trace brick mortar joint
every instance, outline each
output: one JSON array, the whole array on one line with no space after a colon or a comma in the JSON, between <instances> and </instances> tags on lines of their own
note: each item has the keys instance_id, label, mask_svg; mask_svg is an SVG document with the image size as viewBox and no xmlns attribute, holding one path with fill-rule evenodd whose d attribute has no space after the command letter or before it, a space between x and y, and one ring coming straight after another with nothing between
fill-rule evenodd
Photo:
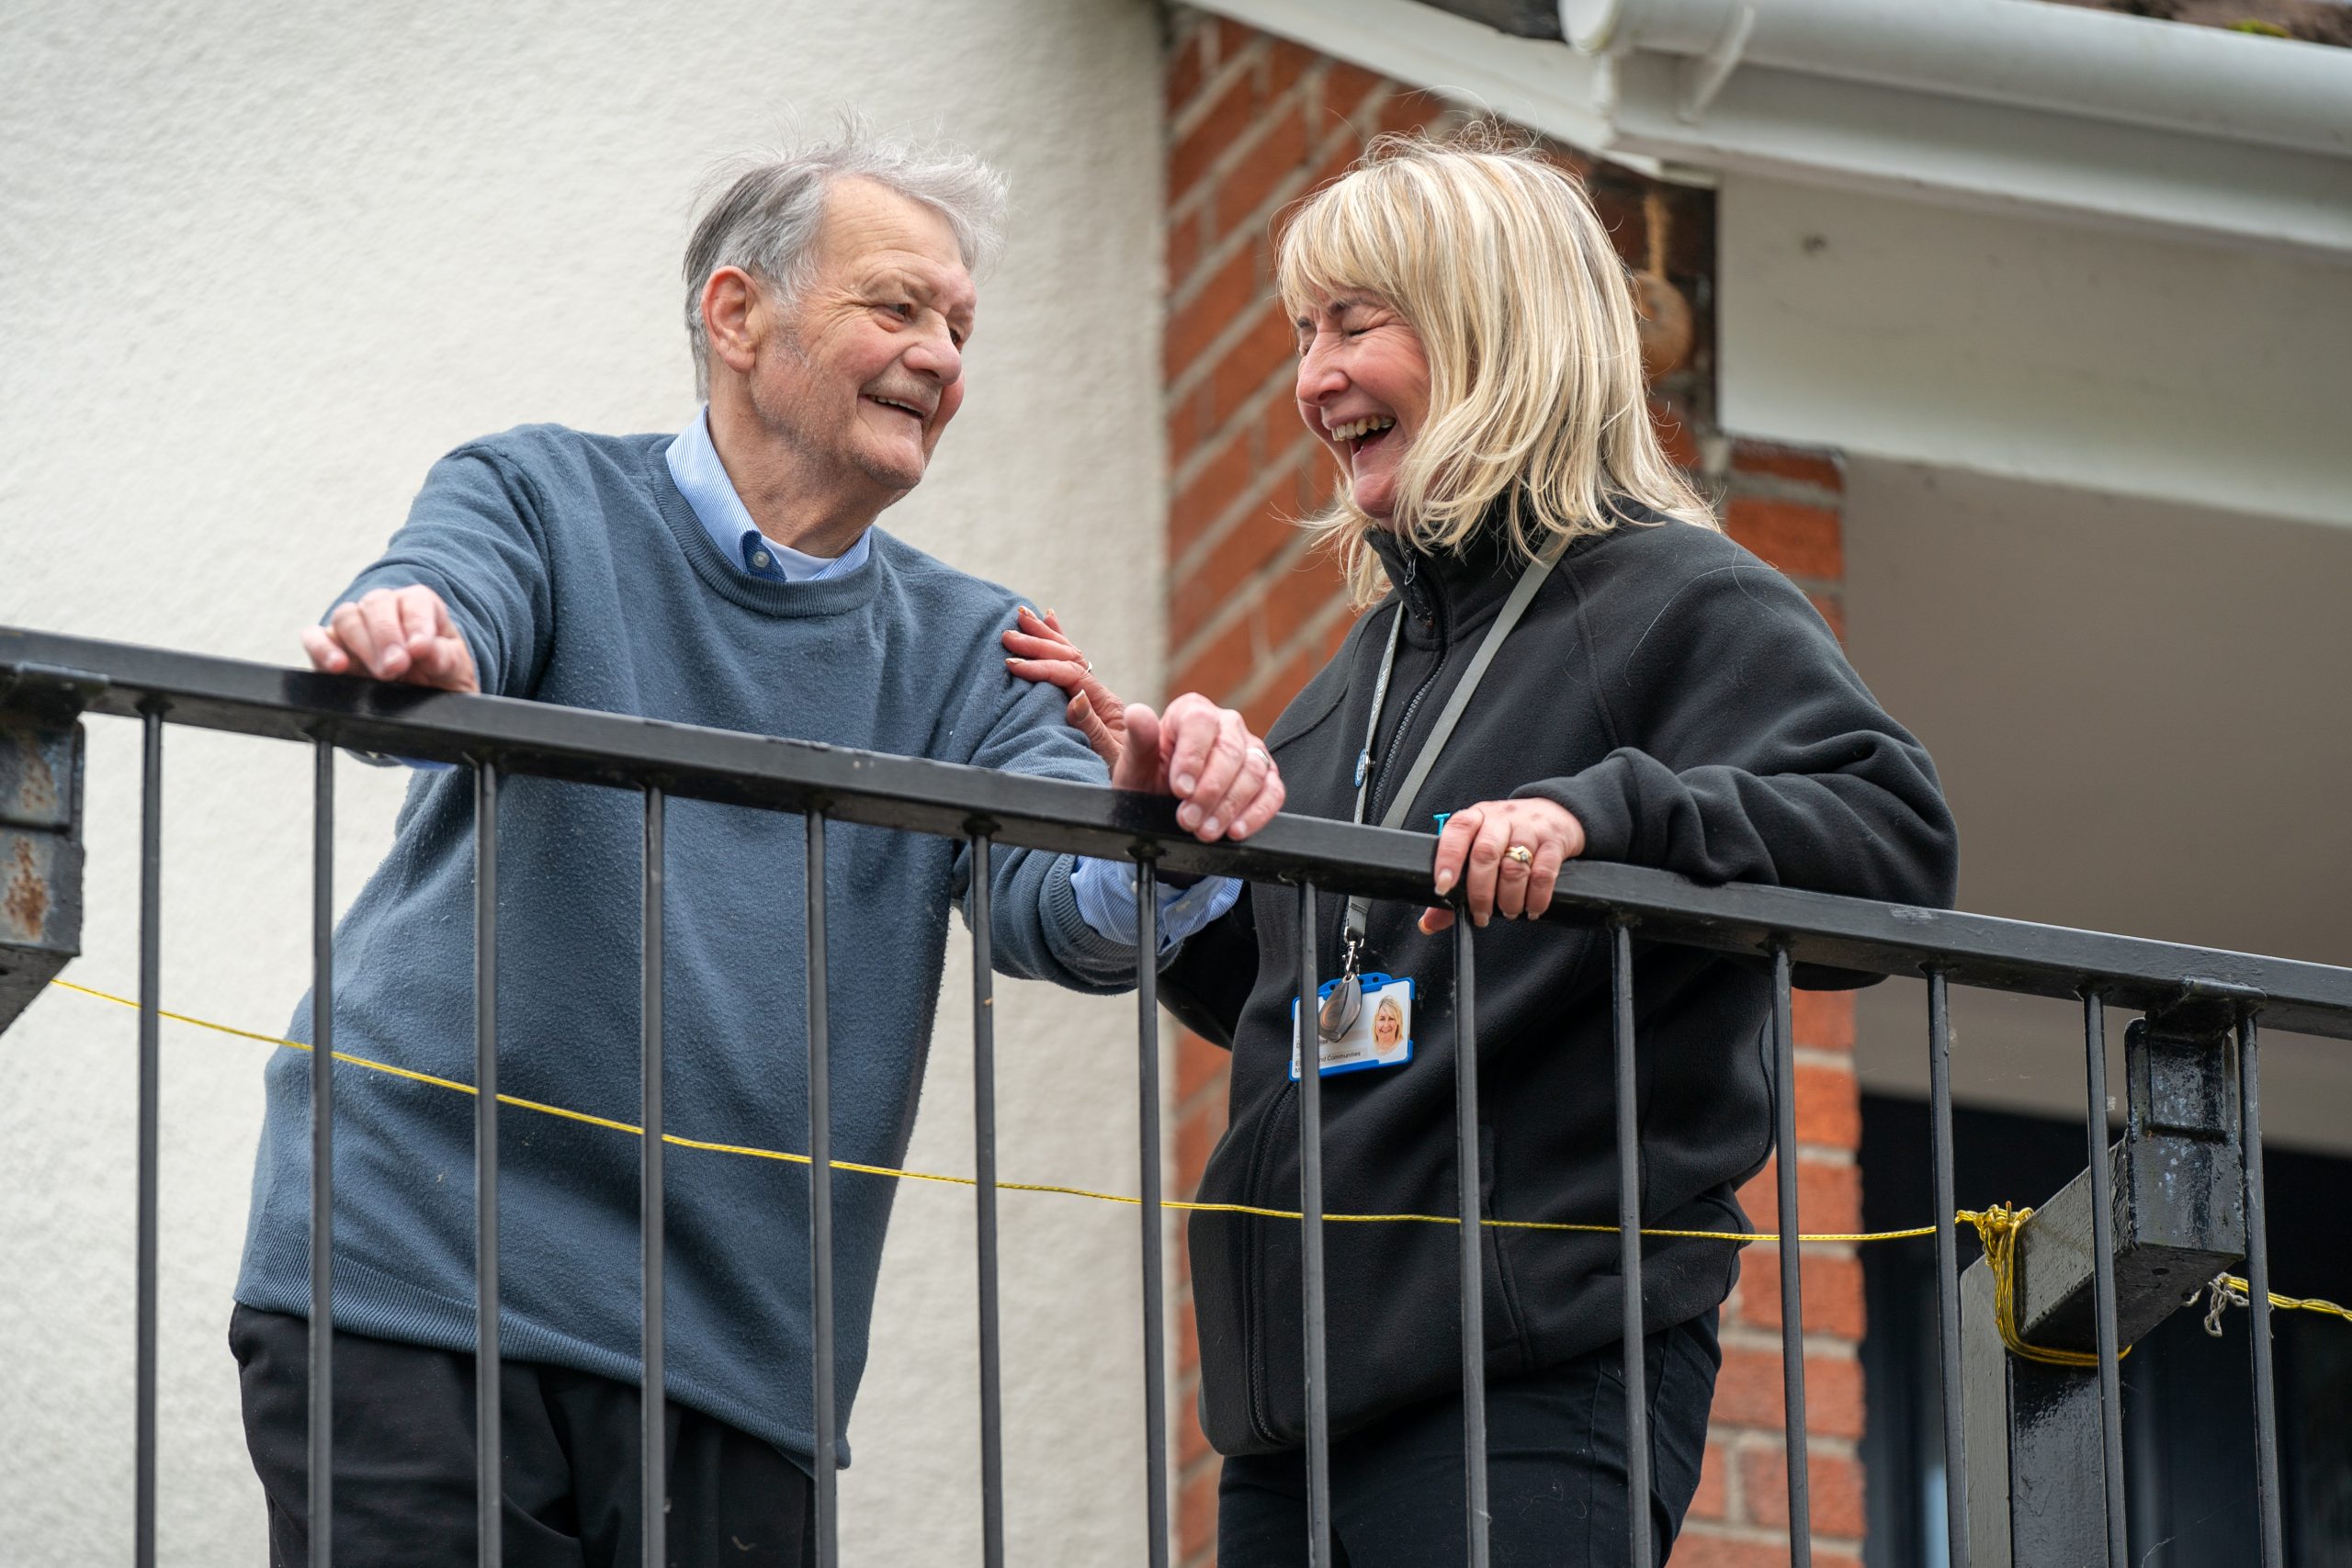
<instances>
[{"instance_id":1,"label":"brick mortar joint","mask_svg":"<svg viewBox=\"0 0 2352 1568\"><path fill-rule=\"evenodd\" d=\"M1302 73L1301 76L1263 105L1250 118L1247 129L1228 145L1221 150L1182 193L1172 193L1166 206L1167 221L1173 223L1189 218L1205 204L1216 186L1254 152L1290 109L1298 108L1302 115L1312 73Z\"/></svg>"},{"instance_id":2,"label":"brick mortar joint","mask_svg":"<svg viewBox=\"0 0 2352 1568\"><path fill-rule=\"evenodd\" d=\"M1272 650L1261 667L1262 673L1255 675L1236 692L1237 701L1243 704L1252 701L1262 693L1266 682L1301 651L1319 642L1327 634L1333 622L1353 615L1342 593L1335 592L1330 600L1301 626L1289 640Z\"/></svg>"},{"instance_id":3,"label":"brick mortar joint","mask_svg":"<svg viewBox=\"0 0 2352 1568\"><path fill-rule=\"evenodd\" d=\"M1216 639L1244 621L1270 583L1298 568L1314 546L1305 531L1291 525L1288 537L1269 559L1248 573L1228 591L1215 609L1186 635L1181 646L1170 653L1169 669L1181 670L1194 662ZM1216 544L1234 535L1255 510L1257 502L1273 493L1272 486L1237 503L1236 510L1204 534L1184 569L1170 570L1171 585L1178 586L1193 576Z\"/></svg>"},{"instance_id":4,"label":"brick mortar joint","mask_svg":"<svg viewBox=\"0 0 2352 1568\"><path fill-rule=\"evenodd\" d=\"M1261 34L1242 51L1222 61L1204 73L1183 106L1169 112L1165 144L1170 152L1206 118L1208 110L1238 78L1257 66L1271 51L1271 37ZM1193 47L1193 40L1189 37L1182 47Z\"/></svg>"},{"instance_id":5,"label":"brick mortar joint","mask_svg":"<svg viewBox=\"0 0 2352 1568\"><path fill-rule=\"evenodd\" d=\"M1286 480L1295 480L1295 465L1283 460L1292 455L1286 451L1282 457L1261 464L1259 472L1225 509L1215 515L1179 558L1168 564L1168 586L1171 597L1207 563L1218 547L1238 532L1263 503L1283 491ZM1204 632L1221 615L1229 620L1233 605L1230 599L1216 614L1204 619L1200 626L1182 634L1182 643L1171 652L1171 668L1186 663ZM1300 546L1289 542L1277 552L1283 557L1291 556ZM1295 529L1296 518L1286 522L1303 541L1305 531Z\"/></svg>"},{"instance_id":6,"label":"brick mortar joint","mask_svg":"<svg viewBox=\"0 0 2352 1568\"><path fill-rule=\"evenodd\" d=\"M1306 73L1261 115L1258 132L1246 143L1238 141L1216 156L1216 162L1166 208L1169 227L1194 219L1242 161L1244 145L1253 148L1265 139L1265 130L1283 119L1277 110L1294 96L1302 96L1316 73ZM1262 218L1270 220L1288 198L1277 190L1241 216L1235 216L1215 243L1204 248L1182 282L1169 279L1169 295L1181 294L1199 274L1228 260L1236 249L1261 237L1256 228ZM1295 172L1310 175L1348 142L1363 147L1370 138L1344 115L1336 115L1336 124L1318 132L1307 126L1307 149ZM1387 87L1363 99L1374 111L1397 96L1397 89Z\"/></svg>"},{"instance_id":7,"label":"brick mortar joint","mask_svg":"<svg viewBox=\"0 0 2352 1568\"><path fill-rule=\"evenodd\" d=\"M1711 1433L1720 1433L1726 1452L1743 1458L1752 1454L1767 1453L1785 1458L1785 1437L1780 1429L1745 1427L1711 1427ZM1860 1459L1860 1445L1856 1438L1807 1432L1805 1449L1809 1458Z\"/></svg>"},{"instance_id":8,"label":"brick mortar joint","mask_svg":"<svg viewBox=\"0 0 2352 1568\"><path fill-rule=\"evenodd\" d=\"M1168 279L1168 297L1172 309L1197 296L1200 284L1236 253L1267 235L1272 215L1299 194L1294 185L1312 176L1331 153L1351 141L1361 146L1371 138L1347 116L1335 116L1336 122L1319 134L1309 125L1306 153L1298 167L1247 214L1227 218L1226 230L1202 249L1184 277ZM1311 69L1259 115L1256 132L1228 147L1186 191L1168 203L1163 220L1169 228L1194 220L1204 210L1219 187L1245 158L1241 149L1261 143L1265 130L1281 118L1279 111L1295 96L1303 99L1307 85L1318 75ZM1358 112L1374 112L1399 93L1394 85L1367 96Z\"/></svg>"},{"instance_id":9,"label":"brick mortar joint","mask_svg":"<svg viewBox=\"0 0 2352 1568\"><path fill-rule=\"evenodd\" d=\"M1281 395L1284 382L1295 386L1295 371L1287 362L1270 370L1265 378L1240 400L1219 425L1197 437L1193 448L1171 471L1169 486L1170 496L1179 494L1223 457L1231 438L1248 434L1278 403L1295 400ZM1200 391L1200 383L1217 367L1209 362L1201 377L1193 378L1193 385L1185 392L1164 397L1164 404L1179 405ZM1302 423L1290 446L1268 455L1269 463L1292 455L1302 441L1312 438ZM1165 413L1172 419L1176 407L1166 407Z\"/></svg>"},{"instance_id":10,"label":"brick mortar joint","mask_svg":"<svg viewBox=\"0 0 2352 1568\"><path fill-rule=\"evenodd\" d=\"M1764 1354L1777 1359L1782 1355L1782 1336L1779 1328L1767 1328L1735 1319L1723 1323L1719 1332L1719 1343L1725 1351L1736 1349ZM1806 1359L1859 1364L1860 1340L1826 1331L1809 1329L1800 1337Z\"/></svg>"},{"instance_id":11,"label":"brick mortar joint","mask_svg":"<svg viewBox=\"0 0 2352 1568\"><path fill-rule=\"evenodd\" d=\"M1248 615L1264 599L1272 582L1301 566L1311 547L1302 534L1286 544L1278 555L1240 580L1216 611L1188 641L1184 654L1171 666L1181 670L1201 658L1217 638L1238 632L1246 634ZM1228 706L1243 705L1282 665L1283 654L1298 644L1306 628L1302 628L1286 640L1253 654L1251 671L1224 695ZM1320 611L1308 621L1309 627L1327 618Z\"/></svg>"},{"instance_id":12,"label":"brick mortar joint","mask_svg":"<svg viewBox=\"0 0 2352 1568\"><path fill-rule=\"evenodd\" d=\"M1184 399L1197 392L1214 371L1216 366L1260 323L1255 311L1272 305L1271 296L1253 297L1252 307L1234 312L1181 368L1171 375L1163 364L1164 386L1162 399L1163 418L1170 416Z\"/></svg>"},{"instance_id":13,"label":"brick mortar joint","mask_svg":"<svg viewBox=\"0 0 2352 1568\"><path fill-rule=\"evenodd\" d=\"M1842 512L1845 499L1843 491L1773 473L1740 468L1736 464L1722 476L1726 499L1780 500L1813 506L1827 512Z\"/></svg>"}]
</instances>

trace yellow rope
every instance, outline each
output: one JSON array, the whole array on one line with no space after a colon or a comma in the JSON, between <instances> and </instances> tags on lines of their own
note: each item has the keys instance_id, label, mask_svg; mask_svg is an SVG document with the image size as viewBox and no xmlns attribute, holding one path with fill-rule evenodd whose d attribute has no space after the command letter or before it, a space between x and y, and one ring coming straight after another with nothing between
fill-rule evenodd
<instances>
[{"instance_id":1,"label":"yellow rope","mask_svg":"<svg viewBox=\"0 0 2352 1568\"><path fill-rule=\"evenodd\" d=\"M2030 1346L2016 1335L2012 1290L2017 1233L2033 1210L2000 1205L1985 1212L1960 1211L1956 1218L1975 1226L1994 1275L1997 1325L2005 1344L2020 1356L2058 1366L2096 1367L2096 1355ZM470 1096L479 1092L473 1085L336 1050L332 1059L354 1067ZM500 1104L640 1137L644 1128L626 1122L502 1093L495 1097ZM801 1165L811 1163L806 1154L692 1138L665 1132L663 1144L701 1151ZM978 1186L976 1179L833 1159L830 1167L845 1172L968 1188ZM180 1023L268 1045L309 1053L311 1044L160 1009L157 1015ZM1864 1244L1934 1235L1937 1226L1928 1225L1880 1232L1799 1234L1798 1244ZM1301 1211L1255 1205L1162 1200L1163 1210L1238 1214L1280 1220L1301 1220ZM1140 1208L1141 1198L1059 1184L998 1181L998 1190L1062 1195ZM1767 1244L1781 1241L1779 1234L1645 1227L1642 1236ZM1511 1230L1616 1235L1615 1224L1487 1219L1479 1222L1485 1227ZM1326 1213L1325 1221L1337 1224L1408 1223L1459 1226L1460 1216L1415 1213ZM2326 1313L2352 1322L2352 1310L2324 1300L2290 1298L2273 1292L2274 1307ZM62 979L51 979L51 986L136 1010L138 1001ZM2222 1281L2243 1295L2249 1287L2235 1276L2222 1276Z\"/></svg>"},{"instance_id":2,"label":"yellow rope","mask_svg":"<svg viewBox=\"0 0 2352 1568\"><path fill-rule=\"evenodd\" d=\"M2001 1203L1983 1212L1960 1210L1956 1218L1972 1224L1978 1234L1993 1280L1996 1327L2004 1344L2014 1355L2043 1364L2079 1369L2098 1367L2101 1359L2096 1354L2036 1346L2023 1339L2017 1326L2014 1287L2016 1250L2019 1230L2035 1211ZM2119 1359L2131 1352L2127 1346L2119 1352Z\"/></svg>"},{"instance_id":3,"label":"yellow rope","mask_svg":"<svg viewBox=\"0 0 2352 1568\"><path fill-rule=\"evenodd\" d=\"M2352 1323L2352 1309L2321 1298L2294 1298L2273 1292L2268 1296L2273 1308L2309 1311L2335 1316ZM2224 1274L2220 1277L2220 1282L2234 1293L2234 1304L2244 1305L2251 1288L2249 1281L2238 1276Z\"/></svg>"},{"instance_id":4,"label":"yellow rope","mask_svg":"<svg viewBox=\"0 0 2352 1568\"><path fill-rule=\"evenodd\" d=\"M479 1092L473 1085L337 1050L332 1058L347 1066L470 1096ZM642 1138L643 1127L619 1120L503 1093L495 1098L502 1104ZM665 1132L662 1139L666 1145L708 1152L807 1166L810 1156L801 1153L704 1140ZM858 1174L969 1188L978 1183L971 1178L835 1159L831 1168ZM187 1014L158 1009L160 1018L261 1043L308 1053L313 1048L306 1043L231 1026ZM1238 1214L1281 1220L1303 1219L1301 1211L1258 1205L1162 1200L1163 1209L1184 1212ZM1000 1181L998 1190L1056 1194L1139 1208L1141 1198L1060 1184ZM1645 1228L1643 1236L1749 1243L1778 1243L1777 1234L1715 1230ZM1931 1225L1887 1232L1804 1234L1795 1238L1802 1244L1858 1243L1920 1237L1935 1234ZM1342 1224L1413 1223L1459 1226L1460 1216L1414 1213L1326 1213L1326 1222ZM1497 1229L1616 1235L1619 1227L1611 1224L1488 1219L1481 1224ZM141 1006L136 1000L62 979L51 979L51 986L135 1010Z\"/></svg>"}]
</instances>

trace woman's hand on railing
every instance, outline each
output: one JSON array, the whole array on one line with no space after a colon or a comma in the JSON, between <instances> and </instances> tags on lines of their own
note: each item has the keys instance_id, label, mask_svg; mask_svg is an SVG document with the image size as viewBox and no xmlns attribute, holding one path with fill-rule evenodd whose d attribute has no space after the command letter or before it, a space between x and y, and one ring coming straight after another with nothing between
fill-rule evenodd
<instances>
[{"instance_id":1,"label":"woman's hand on railing","mask_svg":"<svg viewBox=\"0 0 2352 1568\"><path fill-rule=\"evenodd\" d=\"M1537 919L1548 908L1559 871L1566 860L1581 855L1587 840L1581 822L1563 807L1541 797L1486 801L1452 812L1441 832L1433 873L1435 890L1442 896L1462 882L1464 907L1476 926L1484 927L1491 917ZM1426 934L1441 931L1454 924L1454 910L1435 907L1426 909L1419 926Z\"/></svg>"},{"instance_id":2,"label":"woman's hand on railing","mask_svg":"<svg viewBox=\"0 0 2352 1568\"><path fill-rule=\"evenodd\" d=\"M1002 640L1012 656L1005 660L1010 671L1019 678L1052 684L1069 694L1065 716L1108 765L1116 771L1124 747L1125 705L1093 671L1090 661L1063 630L1051 609L1042 616L1024 604L1017 611L1016 627L1002 634Z\"/></svg>"},{"instance_id":3,"label":"woman's hand on railing","mask_svg":"<svg viewBox=\"0 0 2352 1568\"><path fill-rule=\"evenodd\" d=\"M304 627L300 639L314 669L329 674L356 674L464 693L480 691L475 665L462 635L440 597L431 589L419 585L397 589L379 589L335 607L325 625Z\"/></svg>"},{"instance_id":4,"label":"woman's hand on railing","mask_svg":"<svg viewBox=\"0 0 2352 1568\"><path fill-rule=\"evenodd\" d=\"M1124 709L1124 747L1111 779L1114 788L1174 795L1179 801L1178 824L1205 843L1224 837L1239 841L1264 826L1281 808L1286 791L1264 742L1251 733L1238 713L1219 706L1198 694L1184 694L1170 701L1163 715L1140 703Z\"/></svg>"},{"instance_id":5,"label":"woman's hand on railing","mask_svg":"<svg viewBox=\"0 0 2352 1568\"><path fill-rule=\"evenodd\" d=\"M1114 788L1176 796L1179 825L1204 841L1244 839L1264 826L1279 810L1286 793L1268 749L1238 715L1195 693L1178 696L1160 714L1143 704L1125 705L1092 671L1091 665L1049 610L1043 616L1023 605L1014 628L1002 634L1009 671L1018 677L1055 685L1070 694L1067 717L1111 767Z\"/></svg>"}]
</instances>

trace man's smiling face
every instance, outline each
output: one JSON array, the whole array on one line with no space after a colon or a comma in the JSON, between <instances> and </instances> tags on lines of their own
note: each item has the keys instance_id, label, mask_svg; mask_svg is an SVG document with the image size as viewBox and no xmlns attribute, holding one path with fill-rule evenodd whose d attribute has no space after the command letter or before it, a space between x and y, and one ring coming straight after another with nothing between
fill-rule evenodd
<instances>
[{"instance_id":1,"label":"man's smiling face","mask_svg":"<svg viewBox=\"0 0 2352 1568\"><path fill-rule=\"evenodd\" d=\"M878 510L910 491L922 479L930 454L963 400L962 350L972 328L978 296L950 223L938 212L869 181L850 178L831 188L808 277L775 330L782 353L763 354L749 379L749 392L762 427L792 448L810 478L826 486L872 491Z\"/></svg>"}]
</instances>

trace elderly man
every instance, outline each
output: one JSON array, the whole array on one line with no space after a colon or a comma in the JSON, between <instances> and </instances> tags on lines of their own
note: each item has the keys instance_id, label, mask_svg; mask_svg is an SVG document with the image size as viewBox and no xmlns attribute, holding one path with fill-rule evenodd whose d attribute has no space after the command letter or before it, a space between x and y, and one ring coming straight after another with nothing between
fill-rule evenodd
<instances>
[{"instance_id":1,"label":"elderly man","mask_svg":"<svg viewBox=\"0 0 2352 1568\"><path fill-rule=\"evenodd\" d=\"M1003 206L1001 178L969 156L872 143L856 134L749 168L700 219L686 256L687 322L707 405L674 439L526 427L463 446L434 467L405 525L304 644L316 668L1081 780L1104 774L1050 691L1012 678L1001 642L1020 601L878 531L876 515L914 488L963 400L975 281ZM342 1564L458 1562L473 1556L471 1104L424 1087L368 1076L338 1084L336 1557ZM635 1562L639 1382L634 1145L594 1127L536 1119L503 1139L503 1542L509 1564ZM813 1437L805 1170L713 1154L675 1165L668 1188L669 1538L677 1562L798 1563L808 1537ZM667 821L669 1124L718 1143L773 1144L806 1121L801 834L796 818L682 799ZM518 777L502 793L501 1087L514 1095L628 1120L637 1108L639 804L619 793ZM831 937L834 1152L848 1161L899 1165L912 1125L949 918L968 868L960 844L844 824L829 835ZM443 1077L470 1075L471 791L461 774L419 772L390 851L338 931L337 1044ZM241 1365L248 1439L269 1501L274 1561L305 1560L306 1068L290 1054L274 1063L232 1341ZM1099 992L1133 983L1133 912L1124 867L1013 850L994 857L994 961L1001 971ZM1238 716L1187 696L1159 715L1131 708L1118 785L1177 794L1182 820L1204 839L1247 836L1279 809L1283 785ZM834 1187L839 1394L845 1412L861 1373L892 1183L855 1178ZM1237 888L1209 881L1167 896L1164 927L1177 939L1230 906Z\"/></svg>"}]
</instances>

